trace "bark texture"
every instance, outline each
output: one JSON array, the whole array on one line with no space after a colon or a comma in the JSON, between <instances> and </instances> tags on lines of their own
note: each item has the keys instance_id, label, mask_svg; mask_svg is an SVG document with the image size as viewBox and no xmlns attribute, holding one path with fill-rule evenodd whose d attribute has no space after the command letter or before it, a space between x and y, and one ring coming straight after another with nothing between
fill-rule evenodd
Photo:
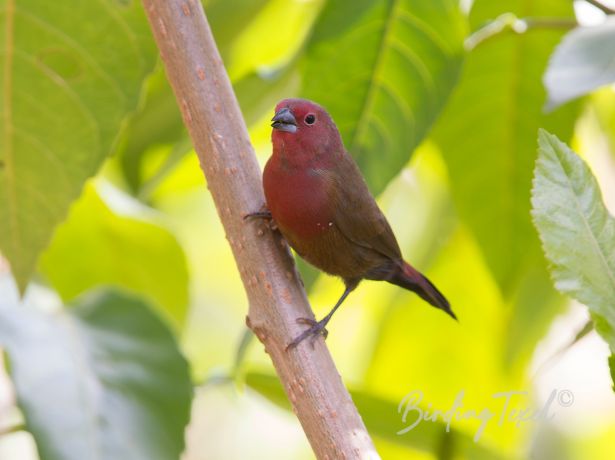
<instances>
[{"instance_id":1,"label":"bark texture","mask_svg":"<svg viewBox=\"0 0 615 460\"><path fill-rule=\"evenodd\" d=\"M280 235L270 230L263 220L242 220L245 214L259 210L264 203L260 170L237 102L199 0L142 0L185 123L189 131L243 281L249 302L248 326L254 331L270 356L288 397L318 459L379 459L365 427L337 371L323 339L319 339L312 348L308 340L288 352L285 348L303 329L295 320L300 317L313 317L306 296L287 246Z\"/></svg>"}]
</instances>

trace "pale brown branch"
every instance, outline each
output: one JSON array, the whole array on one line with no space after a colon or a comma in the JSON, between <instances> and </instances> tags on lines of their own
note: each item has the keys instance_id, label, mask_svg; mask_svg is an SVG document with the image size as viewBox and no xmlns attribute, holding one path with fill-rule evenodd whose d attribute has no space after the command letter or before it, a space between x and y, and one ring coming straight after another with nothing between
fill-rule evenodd
<instances>
[{"instance_id":1,"label":"pale brown branch","mask_svg":"<svg viewBox=\"0 0 615 460\"><path fill-rule=\"evenodd\" d=\"M609 7L601 2L597 0L586 0L586 2L594 6L604 12L604 13L608 15L615 14L615 9Z\"/></svg>"},{"instance_id":2,"label":"pale brown branch","mask_svg":"<svg viewBox=\"0 0 615 460\"><path fill-rule=\"evenodd\" d=\"M288 248L280 236L268 229L266 223L258 220L244 221L243 215L258 210L264 203L260 171L234 94L205 17L199 0L143 0L151 26L186 125L189 131L239 270L249 301L248 324L263 344L271 358L288 397L317 457L321 459L354 459L379 458L362 421L337 371L323 340L319 339L312 349L308 340L288 353L284 348L302 331L295 319L312 315Z\"/></svg>"}]
</instances>

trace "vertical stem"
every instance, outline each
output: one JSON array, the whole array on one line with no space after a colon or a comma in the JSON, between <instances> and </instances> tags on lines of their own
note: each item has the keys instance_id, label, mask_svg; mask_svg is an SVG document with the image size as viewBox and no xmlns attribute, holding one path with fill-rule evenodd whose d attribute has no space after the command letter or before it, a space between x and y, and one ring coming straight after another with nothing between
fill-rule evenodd
<instances>
[{"instance_id":1,"label":"vertical stem","mask_svg":"<svg viewBox=\"0 0 615 460\"><path fill-rule=\"evenodd\" d=\"M615 9L609 7L601 2L597 0L586 0L586 2L594 6L602 11L606 14L608 15L615 14Z\"/></svg>"},{"instance_id":2,"label":"vertical stem","mask_svg":"<svg viewBox=\"0 0 615 460\"><path fill-rule=\"evenodd\" d=\"M321 338L312 349L307 341L287 353L285 348L300 331L295 318L312 316L306 297L295 270L288 248L279 235L269 231L265 223L255 219L244 222L242 216L259 209L264 203L260 171L237 102L214 41L200 2L196 0L142 0L184 120L189 131L239 270L249 301L248 325L264 345L266 352L270 355L279 377L318 459L362 459L380 458Z\"/></svg>"}]
</instances>

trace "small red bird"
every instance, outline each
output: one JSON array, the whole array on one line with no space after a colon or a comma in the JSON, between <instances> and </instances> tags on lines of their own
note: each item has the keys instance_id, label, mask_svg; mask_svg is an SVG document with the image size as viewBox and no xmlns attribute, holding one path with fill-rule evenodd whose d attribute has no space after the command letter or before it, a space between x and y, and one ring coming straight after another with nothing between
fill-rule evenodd
<instances>
[{"instance_id":1,"label":"small red bird","mask_svg":"<svg viewBox=\"0 0 615 460\"><path fill-rule=\"evenodd\" d=\"M302 317L298 321L311 326L289 344L288 348L294 347L309 336L328 335L325 327L334 313L348 295L364 279L386 281L412 291L435 307L443 310L456 320L447 300L428 279L403 260L399 246L389 224L370 192L355 161L346 150L335 124L325 109L313 102L301 99L285 99L276 106L272 126L273 153L264 170L263 183L268 211L248 215L272 218L291 247L305 260L327 273L341 277L345 285L345 291L330 312L319 322Z\"/></svg>"}]
</instances>

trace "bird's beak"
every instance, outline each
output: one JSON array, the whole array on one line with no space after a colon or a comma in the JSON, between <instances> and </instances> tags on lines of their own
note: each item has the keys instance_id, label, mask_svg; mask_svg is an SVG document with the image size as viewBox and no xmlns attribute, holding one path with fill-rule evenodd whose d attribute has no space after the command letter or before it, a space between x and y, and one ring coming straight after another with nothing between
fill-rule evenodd
<instances>
[{"instance_id":1,"label":"bird's beak","mask_svg":"<svg viewBox=\"0 0 615 460\"><path fill-rule=\"evenodd\" d=\"M279 110L272 119L272 123L271 126L275 129L286 132L294 133L297 129L296 120L293 114L289 108L286 107Z\"/></svg>"}]
</instances>

